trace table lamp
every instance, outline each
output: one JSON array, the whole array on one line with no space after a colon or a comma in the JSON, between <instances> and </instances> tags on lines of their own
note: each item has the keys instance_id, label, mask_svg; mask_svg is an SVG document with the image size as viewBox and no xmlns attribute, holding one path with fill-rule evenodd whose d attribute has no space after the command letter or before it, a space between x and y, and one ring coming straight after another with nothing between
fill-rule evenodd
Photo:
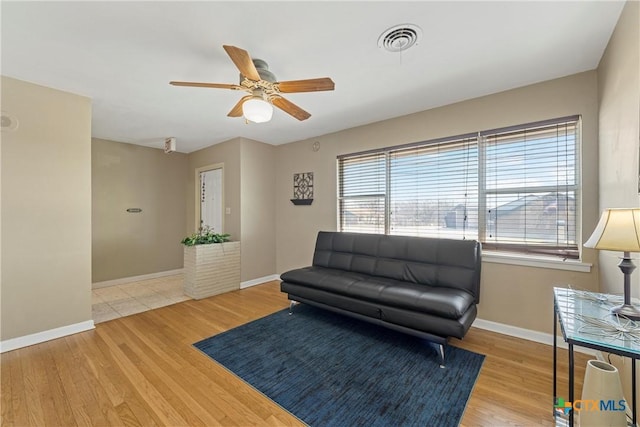
<instances>
[{"instance_id":1,"label":"table lamp","mask_svg":"<svg viewBox=\"0 0 640 427\"><path fill-rule=\"evenodd\" d=\"M618 265L624 276L624 304L612 308L611 313L622 315L633 320L640 320L640 308L631 305L631 290L630 278L635 266L630 257L630 252L640 252L640 208L621 208L617 209L605 209L593 233L583 246L600 250L623 251L623 257Z\"/></svg>"}]
</instances>

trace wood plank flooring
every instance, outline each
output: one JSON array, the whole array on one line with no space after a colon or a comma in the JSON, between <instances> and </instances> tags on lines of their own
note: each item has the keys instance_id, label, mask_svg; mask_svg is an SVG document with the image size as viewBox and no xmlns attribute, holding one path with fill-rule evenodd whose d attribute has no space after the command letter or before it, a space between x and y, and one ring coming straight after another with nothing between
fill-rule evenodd
<instances>
[{"instance_id":1,"label":"wood plank flooring","mask_svg":"<svg viewBox=\"0 0 640 427\"><path fill-rule=\"evenodd\" d=\"M288 306L286 296L279 292L279 282L269 283L197 301L188 301L146 312L101 323L94 330L1 354L1 426L13 426L298 426L304 424L191 346L194 342L267 315ZM453 340L451 344L487 355L462 421L463 426L534 426L554 425L552 414L552 349L548 346L473 328L463 341ZM567 397L567 352L563 350L559 353L560 369L560 395ZM580 354L577 358L576 378L582 380L588 356ZM451 405L465 404L452 399Z\"/></svg>"}]
</instances>

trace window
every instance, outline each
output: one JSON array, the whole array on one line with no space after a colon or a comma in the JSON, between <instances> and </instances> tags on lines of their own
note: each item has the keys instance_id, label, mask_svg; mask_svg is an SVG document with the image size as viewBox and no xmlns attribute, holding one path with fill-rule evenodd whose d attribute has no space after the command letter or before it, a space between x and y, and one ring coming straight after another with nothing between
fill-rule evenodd
<instances>
[{"instance_id":1,"label":"window","mask_svg":"<svg viewBox=\"0 0 640 427\"><path fill-rule=\"evenodd\" d=\"M485 248L533 253L554 254L569 258L578 258L577 235L577 197L578 193L577 160L577 119L558 123L546 123L519 129L508 129L481 133L485 153L484 187L481 191L486 212L483 244Z\"/></svg>"},{"instance_id":2,"label":"window","mask_svg":"<svg viewBox=\"0 0 640 427\"><path fill-rule=\"evenodd\" d=\"M368 154L342 159L339 163L339 174L340 196L339 205L341 230L357 232L385 234L386 230L385 226L387 222L385 218L386 196L386 154L382 152Z\"/></svg>"},{"instance_id":3,"label":"window","mask_svg":"<svg viewBox=\"0 0 640 427\"><path fill-rule=\"evenodd\" d=\"M341 231L361 232L480 240L486 249L556 255L563 258L578 258L577 234L579 199L578 157L579 141L579 116L565 118L487 131L338 157L338 173L339 225Z\"/></svg>"},{"instance_id":4,"label":"window","mask_svg":"<svg viewBox=\"0 0 640 427\"><path fill-rule=\"evenodd\" d=\"M477 238L478 183L477 140L476 136L466 138L449 140L429 145L392 151L389 155L389 179L390 227L389 234L457 238Z\"/></svg>"}]
</instances>

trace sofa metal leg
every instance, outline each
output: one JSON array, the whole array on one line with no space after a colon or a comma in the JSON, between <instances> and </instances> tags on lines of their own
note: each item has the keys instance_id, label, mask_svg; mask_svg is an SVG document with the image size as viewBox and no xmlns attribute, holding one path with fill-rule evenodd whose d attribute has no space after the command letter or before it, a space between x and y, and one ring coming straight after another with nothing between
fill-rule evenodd
<instances>
[{"instance_id":1,"label":"sofa metal leg","mask_svg":"<svg viewBox=\"0 0 640 427\"><path fill-rule=\"evenodd\" d=\"M290 302L289 311L289 315L292 315L293 313L293 307L299 302L292 300Z\"/></svg>"},{"instance_id":2,"label":"sofa metal leg","mask_svg":"<svg viewBox=\"0 0 640 427\"><path fill-rule=\"evenodd\" d=\"M440 368L445 368L445 356L444 345L440 344L439 345L439 353L441 361Z\"/></svg>"}]
</instances>

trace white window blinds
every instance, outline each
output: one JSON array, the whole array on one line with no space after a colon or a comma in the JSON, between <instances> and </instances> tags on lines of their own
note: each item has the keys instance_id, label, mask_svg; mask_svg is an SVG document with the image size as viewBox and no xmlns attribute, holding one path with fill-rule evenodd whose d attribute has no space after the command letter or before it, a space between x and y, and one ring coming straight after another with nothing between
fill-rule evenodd
<instances>
[{"instance_id":1,"label":"white window blinds","mask_svg":"<svg viewBox=\"0 0 640 427\"><path fill-rule=\"evenodd\" d=\"M580 212L580 181L579 174L580 116L562 118L418 143L347 155L338 157L338 179L339 227L341 231L437 237L481 240L485 249L492 250L552 255L564 258L579 258L578 235Z\"/></svg>"},{"instance_id":2,"label":"white window blinds","mask_svg":"<svg viewBox=\"0 0 640 427\"><path fill-rule=\"evenodd\" d=\"M338 163L339 185L339 213L340 229L346 231L385 234L386 190L386 155L383 151L374 153L341 158Z\"/></svg>"},{"instance_id":3,"label":"white window blinds","mask_svg":"<svg viewBox=\"0 0 640 427\"><path fill-rule=\"evenodd\" d=\"M482 198L481 203L486 207L483 242L484 248L532 253L554 254L561 257L578 258L577 226L579 205L578 148L578 117L572 117L515 128L481 132L485 160L484 175L485 188L481 190Z\"/></svg>"},{"instance_id":4,"label":"white window blinds","mask_svg":"<svg viewBox=\"0 0 640 427\"><path fill-rule=\"evenodd\" d=\"M389 151L389 172L390 234L438 237L477 239L478 235L478 166L477 139L475 136L462 139L448 140L404 149Z\"/></svg>"}]
</instances>

